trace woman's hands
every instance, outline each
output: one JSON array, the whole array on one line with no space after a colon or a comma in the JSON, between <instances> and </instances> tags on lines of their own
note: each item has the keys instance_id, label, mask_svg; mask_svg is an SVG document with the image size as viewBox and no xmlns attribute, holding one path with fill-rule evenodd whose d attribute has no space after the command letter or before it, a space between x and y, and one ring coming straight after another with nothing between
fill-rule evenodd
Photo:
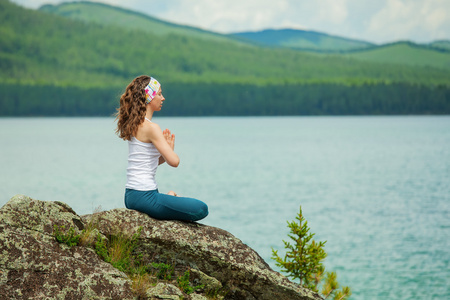
<instances>
[{"instance_id":1,"label":"woman's hands","mask_svg":"<svg viewBox=\"0 0 450 300\"><path fill-rule=\"evenodd\" d=\"M163 135L170 147L174 150L175 139L175 135L170 133L172 132L168 129L166 129L163 131Z\"/></svg>"},{"instance_id":2,"label":"woman's hands","mask_svg":"<svg viewBox=\"0 0 450 300\"><path fill-rule=\"evenodd\" d=\"M159 164L166 162L169 165L176 168L179 164L180 160L178 156L174 151L175 135L173 134L167 129L163 131L158 124L151 122L143 122L140 127L139 127L135 137L140 141L146 143L153 143L153 144L159 152L161 156L159 160Z\"/></svg>"},{"instance_id":3,"label":"woman's hands","mask_svg":"<svg viewBox=\"0 0 450 300\"><path fill-rule=\"evenodd\" d=\"M165 129L163 132L163 136L169 146L173 151L174 149L175 139L175 135L171 133L169 129ZM162 155L159 160L159 164L161 164L165 162L165 159Z\"/></svg>"},{"instance_id":4,"label":"woman's hands","mask_svg":"<svg viewBox=\"0 0 450 300\"><path fill-rule=\"evenodd\" d=\"M143 133L146 142L147 141L153 143L156 148L162 156L161 156L159 160L159 165L165 162L169 165L173 167L178 167L180 160L178 156L174 151L175 135L170 132L170 130L166 129L162 132L161 128L155 123L144 122Z\"/></svg>"}]
</instances>

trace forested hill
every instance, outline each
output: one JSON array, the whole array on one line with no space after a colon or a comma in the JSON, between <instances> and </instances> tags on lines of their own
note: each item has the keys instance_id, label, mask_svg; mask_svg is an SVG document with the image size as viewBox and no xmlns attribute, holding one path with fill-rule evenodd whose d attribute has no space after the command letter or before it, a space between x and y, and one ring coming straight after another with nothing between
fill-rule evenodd
<instances>
[{"instance_id":1,"label":"forested hill","mask_svg":"<svg viewBox=\"0 0 450 300\"><path fill-rule=\"evenodd\" d=\"M287 29L273 30L273 28L261 31L253 32L242 32L231 34L230 36L252 41L263 45L284 47L296 49L326 52L340 52L365 49L375 46L373 43L349 39L330 35L314 31Z\"/></svg>"},{"instance_id":2,"label":"forested hill","mask_svg":"<svg viewBox=\"0 0 450 300\"><path fill-rule=\"evenodd\" d=\"M160 20L142 13L100 3L90 2L66 2L58 5L43 5L40 10L67 17L73 19L105 25L109 27L114 26L124 29L136 30L140 30L152 33L161 36L169 34L174 34L201 39L230 42L234 42L238 44L242 44L242 42L225 35L203 30L193 27L175 24Z\"/></svg>"},{"instance_id":3,"label":"forested hill","mask_svg":"<svg viewBox=\"0 0 450 300\"><path fill-rule=\"evenodd\" d=\"M399 114L450 113L450 69L431 65L427 62L418 64L348 57L342 55L316 54L287 49L273 49L237 41L228 37L168 23L162 23L169 30L164 33L138 28L105 22L101 20L102 9L113 10L118 14L112 19L119 20L122 12L133 23L133 16L146 23L145 16L102 4L88 3L71 3L73 11L94 11L93 22L87 17L81 20L68 10L63 16L56 14L59 6L47 6L45 10L28 10L4 0L0 0L0 115L112 115L118 103L118 98L128 83L138 75L149 74L163 82L167 102L161 115L289 115L334 114ZM182 31L170 31L172 27Z\"/></svg>"}]
</instances>

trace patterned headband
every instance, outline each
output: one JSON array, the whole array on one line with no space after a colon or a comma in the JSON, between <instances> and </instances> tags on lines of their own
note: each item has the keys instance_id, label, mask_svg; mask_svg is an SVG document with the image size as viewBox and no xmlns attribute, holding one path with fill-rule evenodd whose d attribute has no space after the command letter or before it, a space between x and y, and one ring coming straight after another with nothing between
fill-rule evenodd
<instances>
[{"instance_id":1,"label":"patterned headband","mask_svg":"<svg viewBox=\"0 0 450 300\"><path fill-rule=\"evenodd\" d=\"M147 104L151 102L151 100L155 97L159 90L161 86L161 85L155 78L151 77L149 84L145 87L146 97L146 102Z\"/></svg>"}]
</instances>

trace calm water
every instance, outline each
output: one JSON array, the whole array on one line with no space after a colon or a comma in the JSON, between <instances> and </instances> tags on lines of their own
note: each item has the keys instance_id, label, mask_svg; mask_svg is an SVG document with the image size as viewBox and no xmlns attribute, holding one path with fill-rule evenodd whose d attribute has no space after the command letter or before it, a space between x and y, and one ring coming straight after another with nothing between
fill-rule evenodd
<instances>
[{"instance_id":1,"label":"calm water","mask_svg":"<svg viewBox=\"0 0 450 300\"><path fill-rule=\"evenodd\" d=\"M274 268L270 255L272 247L283 253L283 239L287 240L286 220L294 220L300 205L316 240L326 240L326 269L337 271L339 283L352 287L354 299L449 299L450 293L450 117L310 117L232 118L154 118L164 128L170 128L176 135L176 149L182 160L178 170L163 165L157 173L160 191L174 190L183 195L196 197L208 203L211 212L203 223L228 230L253 248ZM115 124L113 118L33 118L29 119L0 119L0 206L16 194L25 194L39 200L59 200L68 203L80 214L91 213L100 206L105 210L124 206L123 198L127 152L127 144L114 135Z\"/></svg>"}]
</instances>

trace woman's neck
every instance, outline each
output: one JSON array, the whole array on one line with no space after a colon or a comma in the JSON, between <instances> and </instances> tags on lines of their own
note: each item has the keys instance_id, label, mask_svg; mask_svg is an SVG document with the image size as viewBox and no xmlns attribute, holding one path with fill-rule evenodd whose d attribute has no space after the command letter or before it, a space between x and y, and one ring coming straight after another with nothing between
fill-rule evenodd
<instances>
[{"instance_id":1,"label":"woman's neck","mask_svg":"<svg viewBox=\"0 0 450 300\"><path fill-rule=\"evenodd\" d=\"M145 117L150 120L151 120L153 115L153 111L151 110L149 106L147 106L146 113Z\"/></svg>"}]
</instances>

